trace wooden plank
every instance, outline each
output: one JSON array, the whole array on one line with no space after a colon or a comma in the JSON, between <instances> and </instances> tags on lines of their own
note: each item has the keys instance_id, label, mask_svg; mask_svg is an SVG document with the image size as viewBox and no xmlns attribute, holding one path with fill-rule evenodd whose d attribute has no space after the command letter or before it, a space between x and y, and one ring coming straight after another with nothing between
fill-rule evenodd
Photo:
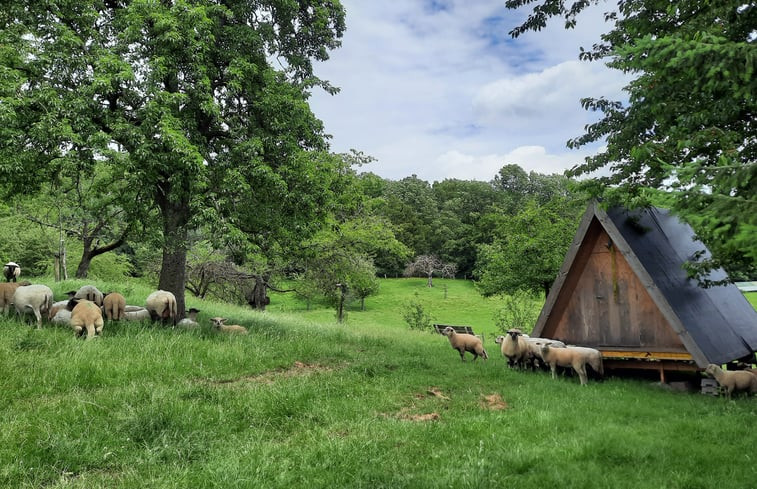
<instances>
[{"instance_id":1,"label":"wooden plank","mask_svg":"<svg viewBox=\"0 0 757 489\"><path fill-rule=\"evenodd\" d=\"M605 350L600 348L603 359L629 359L653 361L667 360L680 361L692 361L693 359L692 354L681 352L655 352L643 351L621 350Z\"/></svg>"}]
</instances>

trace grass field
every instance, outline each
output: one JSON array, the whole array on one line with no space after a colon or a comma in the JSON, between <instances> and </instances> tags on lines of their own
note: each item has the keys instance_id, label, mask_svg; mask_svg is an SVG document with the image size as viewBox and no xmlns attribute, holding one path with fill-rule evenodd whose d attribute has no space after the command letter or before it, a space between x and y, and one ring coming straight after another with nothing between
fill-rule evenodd
<instances>
[{"instance_id":1,"label":"grass field","mask_svg":"<svg viewBox=\"0 0 757 489\"><path fill-rule=\"evenodd\" d=\"M383 286L381 295L368 301L366 312L351 310L347 324L334 325L332 311L303 312L292 298L274 298L270 312L258 313L239 307L187 298L190 304L203 310L201 318L222 314L250 328L248 336L222 336L207 330L181 331L134 323L106 325L103 337L92 341L76 340L68 329L47 326L37 331L13 318L0 319L0 488L28 488L322 488L491 488L753 488L757 479L753 431L757 422L757 399L726 399L667 391L645 380L611 378L582 387L574 377L551 379L547 373L509 371L489 338L490 361L462 362L442 336L407 330L394 314L405 293L419 293L439 315L439 321L489 328L497 301L480 301L465 282L449 283L446 301L437 290L420 290L412 280ZM150 289L133 283L123 289L130 303L142 302ZM78 283L56 285L56 295L77 287Z\"/></svg>"}]
</instances>

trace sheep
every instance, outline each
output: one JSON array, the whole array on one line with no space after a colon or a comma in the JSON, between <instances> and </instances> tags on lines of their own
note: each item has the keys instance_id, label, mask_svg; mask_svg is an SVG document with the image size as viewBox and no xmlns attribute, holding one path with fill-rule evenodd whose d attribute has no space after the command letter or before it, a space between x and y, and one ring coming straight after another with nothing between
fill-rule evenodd
<instances>
[{"instance_id":1,"label":"sheep","mask_svg":"<svg viewBox=\"0 0 757 489\"><path fill-rule=\"evenodd\" d=\"M71 317L73 312L66 308L62 308L57 310L55 314L50 317L50 322L57 325L70 325Z\"/></svg>"},{"instance_id":2,"label":"sheep","mask_svg":"<svg viewBox=\"0 0 757 489\"><path fill-rule=\"evenodd\" d=\"M0 283L0 306L4 314L8 313L11 305L13 304L13 296L17 288L19 287L31 285L31 283L27 281L17 282Z\"/></svg>"},{"instance_id":3,"label":"sheep","mask_svg":"<svg viewBox=\"0 0 757 489\"><path fill-rule=\"evenodd\" d=\"M567 346L561 341L546 338L532 337L528 337L527 335L523 335L528 344L529 353L531 353L534 364L539 367L545 365L544 360L542 357L541 348L545 345L549 344L552 348L564 348Z\"/></svg>"},{"instance_id":4,"label":"sheep","mask_svg":"<svg viewBox=\"0 0 757 489\"><path fill-rule=\"evenodd\" d=\"M3 273L5 277L7 282L16 282L18 277L20 276L21 270L20 266L14 262L9 262L4 265L3 269Z\"/></svg>"},{"instance_id":5,"label":"sheep","mask_svg":"<svg viewBox=\"0 0 757 489\"><path fill-rule=\"evenodd\" d=\"M53 302L53 292L49 287L39 284L17 287L13 296L12 301L18 315L22 315L28 313L33 313L36 319L37 329L41 329L42 314L47 314L52 306Z\"/></svg>"},{"instance_id":6,"label":"sheep","mask_svg":"<svg viewBox=\"0 0 757 489\"><path fill-rule=\"evenodd\" d=\"M188 329L196 329L200 327L197 321L197 314L201 311L195 308L190 308L187 312L188 317L186 317L177 323L177 327Z\"/></svg>"},{"instance_id":7,"label":"sheep","mask_svg":"<svg viewBox=\"0 0 757 489\"><path fill-rule=\"evenodd\" d=\"M103 309L107 320L116 321L123 319L126 305L124 295L114 292L103 295Z\"/></svg>"},{"instance_id":8,"label":"sheep","mask_svg":"<svg viewBox=\"0 0 757 489\"><path fill-rule=\"evenodd\" d=\"M518 329L510 329L505 336L498 336L494 341L500 345L502 355L507 358L509 367L524 366L532 357L528 344L522 332Z\"/></svg>"},{"instance_id":9,"label":"sheep","mask_svg":"<svg viewBox=\"0 0 757 489\"><path fill-rule=\"evenodd\" d=\"M83 299L73 298L69 303L69 309L71 309L71 315L70 324L78 338L87 332L87 341L102 333L104 323L101 309L96 303Z\"/></svg>"},{"instance_id":10,"label":"sheep","mask_svg":"<svg viewBox=\"0 0 757 489\"><path fill-rule=\"evenodd\" d=\"M558 366L563 367L571 367L578 373L581 385L587 385L587 379L586 364L588 364L597 372L603 376L603 366L601 353L597 350L592 348L569 346L564 348L554 347L550 345L544 345L541 350L541 355L544 360L550 367L552 378L556 379L556 370Z\"/></svg>"},{"instance_id":11,"label":"sheep","mask_svg":"<svg viewBox=\"0 0 757 489\"><path fill-rule=\"evenodd\" d=\"M465 361L464 356L466 351L471 352L474 356L474 362L480 355L484 360L488 359L488 355L483 347L481 339L477 336L465 333L458 334L453 328L448 326L443 330L443 334L448 337L451 346L460 353L461 361Z\"/></svg>"},{"instance_id":12,"label":"sheep","mask_svg":"<svg viewBox=\"0 0 757 489\"><path fill-rule=\"evenodd\" d=\"M139 306L130 305L126 305L124 309L124 319L128 321L143 321L151 319L150 313L146 308Z\"/></svg>"},{"instance_id":13,"label":"sheep","mask_svg":"<svg viewBox=\"0 0 757 489\"><path fill-rule=\"evenodd\" d=\"M68 300L58 301L54 302L48 312L48 319L51 320L62 310L66 310L71 311L67 309L70 301L70 299L66 299Z\"/></svg>"},{"instance_id":14,"label":"sheep","mask_svg":"<svg viewBox=\"0 0 757 489\"><path fill-rule=\"evenodd\" d=\"M231 333L248 334L248 330L244 327L239 325L226 325L224 324L227 318L218 317L214 317L210 319L213 329L222 332Z\"/></svg>"},{"instance_id":15,"label":"sheep","mask_svg":"<svg viewBox=\"0 0 757 489\"><path fill-rule=\"evenodd\" d=\"M741 370L731 371L723 371L719 365L709 363L704 372L717 380L718 384L726 390L726 397L730 400L732 392L745 391L751 394L757 393L757 376L748 371Z\"/></svg>"},{"instance_id":16,"label":"sheep","mask_svg":"<svg viewBox=\"0 0 757 489\"><path fill-rule=\"evenodd\" d=\"M170 320L174 326L176 325L177 309L177 303L174 294L167 291L159 290L151 293L146 300L146 308L149 312L151 318L154 322L159 319L163 321Z\"/></svg>"},{"instance_id":17,"label":"sheep","mask_svg":"<svg viewBox=\"0 0 757 489\"><path fill-rule=\"evenodd\" d=\"M103 293L94 286L90 285L85 285L78 289L72 296L72 292L67 293L71 298L88 300L95 303L100 308L103 304Z\"/></svg>"}]
</instances>

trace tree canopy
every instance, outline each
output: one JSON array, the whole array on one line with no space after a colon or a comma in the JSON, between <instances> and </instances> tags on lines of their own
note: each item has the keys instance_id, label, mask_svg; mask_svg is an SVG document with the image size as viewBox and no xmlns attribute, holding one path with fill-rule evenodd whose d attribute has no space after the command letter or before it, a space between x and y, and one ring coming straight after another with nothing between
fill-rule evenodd
<instances>
[{"instance_id":1,"label":"tree canopy","mask_svg":"<svg viewBox=\"0 0 757 489\"><path fill-rule=\"evenodd\" d=\"M699 270L705 273L710 266L725 265L728 270L748 275L757 272L757 162L757 79L754 75L757 58L757 39L753 30L757 22L757 4L735 0L710 1L684 0L658 2L642 0L617 1L617 10L606 14L609 29L591 49L582 49L580 56L587 60L599 60L634 77L626 88L627 102L587 98L581 101L585 109L602 112L601 120L586 127L586 133L567 142L572 149L605 140L607 148L571 169L570 176L587 175L600 170L611 174L587 180L586 188L610 201L633 206L650 203L650 188L669 192L668 201L673 209L692 224L716 257L715 263L703 263ZM540 30L550 17L562 16L568 27L574 27L578 13L597 1L579 0L507 0L506 6L515 8L536 3L526 22L510 31L515 37L529 30Z\"/></svg>"}]
</instances>

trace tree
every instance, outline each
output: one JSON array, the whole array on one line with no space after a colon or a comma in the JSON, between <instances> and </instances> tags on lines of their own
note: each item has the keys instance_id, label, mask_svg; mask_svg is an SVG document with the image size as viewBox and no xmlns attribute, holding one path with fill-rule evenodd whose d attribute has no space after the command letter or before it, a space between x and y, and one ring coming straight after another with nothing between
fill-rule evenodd
<instances>
[{"instance_id":1,"label":"tree","mask_svg":"<svg viewBox=\"0 0 757 489\"><path fill-rule=\"evenodd\" d=\"M99 160L119 171L128 188L149 188L153 205L160 213L163 254L158 287L174 293L183 312L188 230L203 222L225 219L230 228L259 237L292 240L309 235L323 218L335 163L327 154L322 125L307 107L308 90L319 86L334 93L334 88L313 75L312 61L328 59L328 50L337 47L344 28L344 11L338 0L261 1L232 0L221 3L202 0L76 3L52 0L48 2L21 1L5 6L0 17L0 108L0 178L9 183L5 190L29 192L64 169L81 168L84 172ZM283 66L279 71L270 64L274 58Z\"/></svg>"},{"instance_id":2,"label":"tree","mask_svg":"<svg viewBox=\"0 0 757 489\"><path fill-rule=\"evenodd\" d=\"M530 201L520 213L503 221L502 226L497 233L498 237L492 244L485 244L480 247L476 273L479 279L477 286L484 296L503 294L513 294L518 290L547 294L559 270L577 227L581 210L577 201L569 201L565 199L555 199L546 205L538 205L535 200Z\"/></svg>"},{"instance_id":3,"label":"tree","mask_svg":"<svg viewBox=\"0 0 757 489\"><path fill-rule=\"evenodd\" d=\"M585 134L568 142L573 149L605 140L607 149L573 168L570 175L585 175L607 167L611 175L589 179L585 186L595 195L603 195L608 203L620 202L632 207L650 203L650 189L668 190L673 210L690 221L713 253L715 260L701 263L693 269L701 279L709 269L722 264L731 272L757 273L757 158L757 79L754 75L757 60L754 27L757 23L757 4L735 0L708 2L689 0L658 2L634 0L617 2L617 12L606 14L613 25L590 50L581 50L582 59L604 61L611 67L632 75L634 79L627 85L628 103L588 98L581 100L584 107L604 114L599 121L588 126ZM515 37L529 30L540 30L551 16L564 16L567 28L576 25L576 14L595 1L541 0L525 22L510 33ZM533 0L507 0L509 9L531 4Z\"/></svg>"},{"instance_id":4,"label":"tree","mask_svg":"<svg viewBox=\"0 0 757 489\"><path fill-rule=\"evenodd\" d=\"M420 274L427 277L427 287L433 287L432 279L434 274L441 275L439 276L454 278L456 271L456 266L451 263L443 263L438 257L431 255L418 255L415 260L407 265L404 274L406 276L414 276Z\"/></svg>"}]
</instances>

